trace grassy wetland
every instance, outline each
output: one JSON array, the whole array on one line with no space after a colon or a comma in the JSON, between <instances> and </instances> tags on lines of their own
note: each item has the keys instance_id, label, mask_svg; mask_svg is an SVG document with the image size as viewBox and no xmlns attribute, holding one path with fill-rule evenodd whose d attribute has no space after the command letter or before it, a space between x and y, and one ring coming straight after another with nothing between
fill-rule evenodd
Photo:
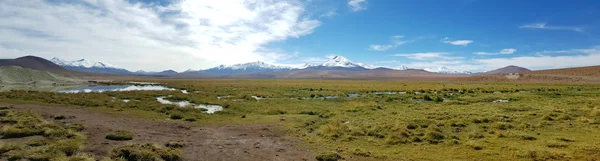
<instances>
[{"instance_id":1,"label":"grassy wetland","mask_svg":"<svg viewBox=\"0 0 600 161\"><path fill-rule=\"evenodd\" d=\"M569 84L529 83L435 82L305 80L154 80L176 91L135 91L92 93L65 93L22 91L0 92L0 102L15 104L39 104L85 108L95 112L121 114L141 119L180 122L190 126L213 127L229 125L274 124L288 138L299 140L298 147L308 149L316 154L311 160L535 160L600 160L600 84L573 83ZM27 151L41 151L63 158L89 155L76 153L85 147L85 136L77 132L83 125L59 126L50 121L45 121L34 113L16 112L7 108L1 111L3 137L18 137L41 136L40 140L19 144L2 143L0 153L3 158L9 158ZM183 147L184 145L173 146L173 142L167 143L168 147L162 147L165 143L156 143L126 145L115 149L107 156L96 156L96 158L114 159L125 158L117 152L161 149L162 156L153 156L163 160L178 159L179 150L170 147ZM218 105L224 109L210 114L204 109L158 103L157 96L172 101L188 101L193 104ZM119 140L130 140L131 134L126 131L105 136ZM30 121L44 122L41 126ZM39 144L46 148L32 147Z\"/></svg>"}]
</instances>

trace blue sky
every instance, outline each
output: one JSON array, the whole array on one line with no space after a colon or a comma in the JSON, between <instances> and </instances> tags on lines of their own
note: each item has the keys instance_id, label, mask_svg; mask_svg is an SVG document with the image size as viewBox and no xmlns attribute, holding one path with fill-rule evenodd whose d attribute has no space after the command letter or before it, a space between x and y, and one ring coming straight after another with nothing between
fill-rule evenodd
<instances>
[{"instance_id":1,"label":"blue sky","mask_svg":"<svg viewBox=\"0 0 600 161\"><path fill-rule=\"evenodd\" d=\"M404 65L413 68L431 68L447 67L453 70L486 71L509 65L518 65L533 69L541 69L596 65L600 59L600 2L589 0L564 1L520 0L380 0L299 0L263 1L232 0L224 1L184 0L33 0L29 1L5 0L0 3L0 37L6 38L0 40L0 58L11 58L26 55L36 55L48 58L55 57L74 60L83 58L100 61L133 70L157 70L174 69L178 71L209 68L217 65L261 61L282 65L300 66L305 63L324 61L333 55L341 55L353 61L379 66L394 68Z\"/></svg>"},{"instance_id":2,"label":"blue sky","mask_svg":"<svg viewBox=\"0 0 600 161\"><path fill-rule=\"evenodd\" d=\"M317 57L324 54L339 54L347 57L352 60L359 60L366 63L384 66L392 66L396 64L409 64L417 60L391 55L400 54L439 52L447 53L448 60L456 60L459 56L466 63L471 59L508 58L524 56L535 56L545 51L552 51L593 48L600 43L599 35L597 26L600 26L600 1L520 1L516 0L500 1L455 0L443 1L434 0L404 1L369 0L364 4L365 10L354 12L348 8L337 10L338 14L328 19L322 20L324 24L315 30L313 34L296 39L292 39L282 42L274 43L272 47L296 51L311 56ZM473 42L466 45L454 45L442 42L445 37L451 40L469 40ZM371 45L392 45L389 50L380 51L370 48ZM498 54L502 49L515 49L514 53ZM394 41L406 42L400 45L395 46ZM339 2L337 6L343 6L344 2ZM483 51L489 54L477 55ZM403 36L396 39L392 36ZM582 54L580 53L564 53L568 54Z\"/></svg>"}]
</instances>

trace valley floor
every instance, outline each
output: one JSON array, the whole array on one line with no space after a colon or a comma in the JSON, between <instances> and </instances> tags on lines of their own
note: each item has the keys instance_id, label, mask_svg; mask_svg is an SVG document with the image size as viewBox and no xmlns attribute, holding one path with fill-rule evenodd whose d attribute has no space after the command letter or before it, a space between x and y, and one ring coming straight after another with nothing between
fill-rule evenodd
<instances>
[{"instance_id":1,"label":"valley floor","mask_svg":"<svg viewBox=\"0 0 600 161\"><path fill-rule=\"evenodd\" d=\"M205 126L201 127L187 125L180 122L166 121L155 121L133 118L124 115L90 111L84 108L72 108L57 106L48 106L28 104L13 105L12 110L19 111L30 110L41 115L48 120L53 120L53 116L65 116L65 119L56 120L59 124L66 125L75 123L82 124L86 127L82 132L87 138L83 152L97 156L107 156L110 151L119 146L135 143L165 143L169 141L179 141L186 145L181 149L183 160L204 160L208 161L229 160L249 161L260 160L305 160L314 158L313 154L305 150L299 149L294 146L297 142L286 139L278 129L277 125L258 124L242 125L233 125L214 127ZM134 133L133 140L129 141L115 141L104 139L107 133L118 130L125 130ZM31 137L11 139L0 139L0 141L8 143L21 143L36 138L36 135Z\"/></svg>"}]
</instances>

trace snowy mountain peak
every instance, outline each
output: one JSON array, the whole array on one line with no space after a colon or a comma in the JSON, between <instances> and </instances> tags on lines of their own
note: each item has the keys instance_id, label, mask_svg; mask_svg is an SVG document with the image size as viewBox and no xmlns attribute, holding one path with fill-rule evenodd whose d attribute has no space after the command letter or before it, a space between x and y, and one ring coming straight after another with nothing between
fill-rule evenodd
<instances>
[{"instance_id":1,"label":"snowy mountain peak","mask_svg":"<svg viewBox=\"0 0 600 161\"><path fill-rule=\"evenodd\" d=\"M352 62L346 58L342 56L336 56L326 62L322 64L322 66L333 67L345 67L350 68L354 67L358 67L361 66Z\"/></svg>"},{"instance_id":2,"label":"snowy mountain peak","mask_svg":"<svg viewBox=\"0 0 600 161\"><path fill-rule=\"evenodd\" d=\"M439 67L436 69L425 68L424 70L430 72L446 74L472 74L472 72L468 71L462 71L452 70L446 67Z\"/></svg>"},{"instance_id":3,"label":"snowy mountain peak","mask_svg":"<svg viewBox=\"0 0 600 161\"><path fill-rule=\"evenodd\" d=\"M281 66L274 65L270 64L260 61L255 61L257 62L252 62L246 63L236 64L228 66L226 65L221 65L215 68L220 70L225 69L239 70L241 69L243 70L251 68L266 69L292 69L291 67Z\"/></svg>"},{"instance_id":4,"label":"snowy mountain peak","mask_svg":"<svg viewBox=\"0 0 600 161\"><path fill-rule=\"evenodd\" d=\"M82 59L74 61L63 60L55 57L54 59L53 57L50 61L56 64L61 66L72 67L92 68L107 68L122 69L113 65L101 62L97 62L91 61L84 59Z\"/></svg>"},{"instance_id":5,"label":"snowy mountain peak","mask_svg":"<svg viewBox=\"0 0 600 161\"><path fill-rule=\"evenodd\" d=\"M400 70L407 70L410 68L406 67L408 66L402 65L399 67L395 69Z\"/></svg>"}]
</instances>

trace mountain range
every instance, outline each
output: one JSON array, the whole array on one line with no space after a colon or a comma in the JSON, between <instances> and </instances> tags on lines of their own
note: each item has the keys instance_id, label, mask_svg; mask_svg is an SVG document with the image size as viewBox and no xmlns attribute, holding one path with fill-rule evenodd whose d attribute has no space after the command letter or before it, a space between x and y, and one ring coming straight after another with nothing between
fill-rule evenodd
<instances>
[{"instance_id":1,"label":"mountain range","mask_svg":"<svg viewBox=\"0 0 600 161\"><path fill-rule=\"evenodd\" d=\"M298 68L268 64L260 61L230 65L224 65L202 70L188 70L181 73L190 74L224 75L239 74L266 73L275 72L289 72L295 70L331 70L354 71L362 71L378 69L381 70L387 69L392 70L404 70L411 69L403 65L399 68L395 69L381 67L377 67L363 63L355 63L342 56L335 56L325 62L317 63L308 63ZM179 74L177 71L169 70L158 72L151 72L139 70L134 72L104 62L92 61L83 59L72 61L54 58L49 61L65 68L77 71L99 73L122 74L154 75L168 75ZM452 74L472 74L468 71L454 71L445 67L441 67L435 70L427 69L424 70L433 73Z\"/></svg>"},{"instance_id":2,"label":"mountain range","mask_svg":"<svg viewBox=\"0 0 600 161\"><path fill-rule=\"evenodd\" d=\"M57 58L52 58L50 61L64 68L76 71L96 73L120 74L128 74L151 75L166 75L177 74L177 72L172 70L167 70L159 72L149 72L140 70L135 72L132 72L126 69L115 66L107 63L95 61L85 60L87 59L81 59L73 61L65 60Z\"/></svg>"},{"instance_id":3,"label":"mountain range","mask_svg":"<svg viewBox=\"0 0 600 161\"><path fill-rule=\"evenodd\" d=\"M380 72L385 71L401 71L408 70L431 73L459 75L475 74L469 71L460 71L452 70L446 67L440 67L436 69L413 69L403 65L396 69L381 67L377 67L362 63L356 63L342 56L333 56L329 60L319 63L308 63L298 68L269 64L261 61L229 65L222 65L207 69L201 70L190 70L180 73L172 70L168 70L157 72L151 72L140 70L133 72L126 69L115 66L108 63L83 59L71 61L58 58L54 58L49 61L59 66L70 70L83 72L94 73L123 74L121 75L178 75L227 75L246 74L269 73L277 73L299 71L305 70L312 71L352 71L356 72L365 71L376 71ZM519 72L530 71L527 69L514 66L509 66L501 70L500 69L484 73L477 73L480 74L495 74L511 72ZM18 61L22 58L19 58L14 61Z\"/></svg>"},{"instance_id":4,"label":"mountain range","mask_svg":"<svg viewBox=\"0 0 600 161\"><path fill-rule=\"evenodd\" d=\"M334 57L326 62L315 64L308 64L301 68L295 68L273 65L262 62L256 62L232 65L223 65L205 70L191 71L180 73L170 70L159 72L153 72L137 71L132 74L112 74L76 71L62 67L48 60L33 56L26 56L14 59L0 59L0 67L9 73L0 74L0 78L6 82L16 82L13 80L29 80L34 82L41 81L53 81L55 77L35 77L37 71L48 72L50 76L54 74L76 79L81 78L89 78L96 79L113 78L117 77L126 78L141 76L141 78L179 78L202 79L267 79L271 78L278 79L366 79L389 80L469 80L506 81L502 74L511 73L519 73L523 80L535 81L536 80L561 80L576 81L580 80L591 81L600 81L599 76L600 66L581 67L558 69L532 71L528 69L516 66L509 66L483 73L463 74L444 74L447 73L458 73L441 67L434 72L428 69L412 69L404 67L400 69L394 69L378 67L369 67L359 63L354 63L342 57ZM77 61L65 61L57 62L64 66L84 68L111 69L123 69L103 63L82 60ZM30 76L18 77L18 73L26 74L31 72ZM29 68L36 71L28 72ZM54 59L55 62L61 59Z\"/></svg>"}]
</instances>

